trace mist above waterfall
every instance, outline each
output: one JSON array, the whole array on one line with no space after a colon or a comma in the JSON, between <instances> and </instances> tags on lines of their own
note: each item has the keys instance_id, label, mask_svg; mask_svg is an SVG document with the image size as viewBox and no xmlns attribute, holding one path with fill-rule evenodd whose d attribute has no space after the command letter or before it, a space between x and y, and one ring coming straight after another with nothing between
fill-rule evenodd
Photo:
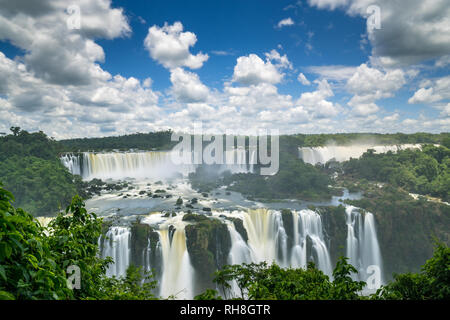
<instances>
[{"instance_id":1,"label":"mist above waterfall","mask_svg":"<svg viewBox=\"0 0 450 320\"><path fill-rule=\"evenodd\" d=\"M156 294L166 298L172 296L178 299L192 299L199 291L197 280L209 276L199 272L194 248L188 246L188 236L184 228L192 223L183 221L185 213L180 207L172 211L178 196L186 203L196 197L196 207L189 207L204 217L203 207L211 210L207 219L217 220L225 225L231 245L226 251L211 252L215 261L226 261L231 264L273 262L285 268L305 268L311 261L323 272L331 278L333 266L330 241L335 241L327 235L320 212L306 208L307 202L298 207L290 202L285 204L290 208L297 208L285 212L269 205L264 209L261 203L240 199L217 186L210 192L215 194L215 198L210 198L202 192L193 190L186 178L191 172L196 172L196 177L204 182L209 179L214 180L228 170L229 174L254 172L249 158L256 156L238 148L226 156L235 158L234 164L200 165L175 165L171 160L171 151L119 152L68 154L61 157L61 161L72 173L81 175L84 180L95 178L119 180L133 177L130 190L111 190L88 201L88 205L100 214L124 217L121 223L115 223L99 241L102 257L111 256L115 262L108 269L107 276L125 276L126 268L132 263L141 264L147 270L157 270L155 276L159 283ZM368 278L367 269L370 265L381 265L381 257L376 234L374 217L369 213L362 215L355 209L347 210L347 229L338 231L347 234L346 250L352 264L358 268L358 274L354 277L364 281ZM334 158L338 160L360 155L369 148L378 148L372 145L359 144L348 146L330 145L326 147L308 148L305 154L315 163ZM136 251L133 233L128 221L136 214L141 214L141 222L154 228L156 236L144 240L145 246ZM242 220L242 227L239 231L230 219ZM383 146L379 151L398 150L399 146ZM147 215L149 210L167 210ZM164 195L156 199L150 196L155 193ZM330 203L336 205L334 198Z\"/></svg>"},{"instance_id":2,"label":"mist above waterfall","mask_svg":"<svg viewBox=\"0 0 450 320\"><path fill-rule=\"evenodd\" d=\"M101 153L85 152L78 154L66 154L61 157L61 161L66 168L73 174L81 175L84 180L90 180L94 178L105 179L123 179L127 178L142 179L150 178L159 179L165 179L177 176L186 176L200 166L190 163L181 163L177 164L172 161L173 151L143 151L141 152L109 152ZM253 164L255 155L254 151L249 154L246 150L240 149L230 150L224 151L224 158L231 159L229 163L220 164L202 167L211 167L214 172L219 172L229 171L232 173L242 173L253 172L254 168Z\"/></svg>"},{"instance_id":3,"label":"mist above waterfall","mask_svg":"<svg viewBox=\"0 0 450 320\"><path fill-rule=\"evenodd\" d=\"M359 158L370 149L373 149L377 153L396 152L400 150L411 149L421 149L421 144L399 144L395 145L381 144L373 139L361 139L359 140L354 140L351 144L341 145L337 145L335 141L327 143L325 146L309 147L299 147L299 157L306 163L314 165L319 163L324 164L330 160L334 160L338 162L348 161L352 158Z\"/></svg>"}]
</instances>

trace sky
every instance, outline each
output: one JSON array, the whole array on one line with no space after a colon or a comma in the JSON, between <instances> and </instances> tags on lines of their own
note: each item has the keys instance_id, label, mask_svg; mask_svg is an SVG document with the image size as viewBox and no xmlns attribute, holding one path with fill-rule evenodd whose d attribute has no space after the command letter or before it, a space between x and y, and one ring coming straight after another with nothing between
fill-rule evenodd
<instances>
[{"instance_id":1,"label":"sky","mask_svg":"<svg viewBox=\"0 0 450 320\"><path fill-rule=\"evenodd\" d=\"M0 132L9 132L10 126L18 126L29 131L41 130L56 139L118 135L159 130L192 131L195 123L201 122L204 129L217 133L231 132L250 133L263 129L275 129L287 134L298 133L375 132L383 133L448 132L450 125L450 0L276 0L179 1L39 0L0 0Z\"/></svg>"}]
</instances>

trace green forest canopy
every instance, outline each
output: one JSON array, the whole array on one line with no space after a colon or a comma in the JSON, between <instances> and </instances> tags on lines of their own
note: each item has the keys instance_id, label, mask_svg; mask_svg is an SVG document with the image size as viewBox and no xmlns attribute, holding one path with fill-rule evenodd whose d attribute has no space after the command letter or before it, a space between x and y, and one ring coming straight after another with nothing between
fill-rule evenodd
<instances>
[{"instance_id":1,"label":"green forest canopy","mask_svg":"<svg viewBox=\"0 0 450 320\"><path fill-rule=\"evenodd\" d=\"M373 181L387 182L394 186L400 187L410 192L438 197L445 201L450 201L450 149L444 146L438 147L431 145L425 145L422 150L402 150L395 153L391 152L381 154L377 154L370 150L358 159L351 159L343 164L343 169L346 175L359 179L365 179Z\"/></svg>"},{"instance_id":2,"label":"green forest canopy","mask_svg":"<svg viewBox=\"0 0 450 320\"><path fill-rule=\"evenodd\" d=\"M12 134L0 137L0 181L16 195L16 203L34 215L51 215L68 205L72 197L76 194L85 195L80 177L71 175L60 161L60 155L66 152L111 150L112 149L128 150L132 148L145 150L170 148L175 143L170 141L171 131L140 133L115 137L73 139L57 141L46 136L42 131L30 133L17 127L11 127ZM375 139L381 143L419 143L423 142L450 145L449 133L434 134L424 133L409 134L352 134L291 135L280 137L281 164L279 173L267 181L253 175L235 175L231 178L236 181L234 191L246 192L248 196L264 198L301 197L308 199L317 199L331 196L327 187L329 181L328 177L316 169L297 160L299 146L321 145L331 141L342 144L359 139ZM425 174L421 174L417 166L413 168L396 165L393 169L400 167L398 184L408 186L412 191L435 195L447 199L448 195L448 158L438 160L437 177L433 168ZM376 160L383 166L387 165L386 161ZM384 180L383 175L374 178ZM410 172L417 173L413 178ZM295 175L289 172L298 172ZM359 170L352 168L353 172ZM297 176L304 177L299 180Z\"/></svg>"},{"instance_id":3,"label":"green forest canopy","mask_svg":"<svg viewBox=\"0 0 450 320\"><path fill-rule=\"evenodd\" d=\"M44 299L48 300L87 299L103 300L107 299L142 300L156 299L154 292L156 285L152 275L130 265L124 278L106 278L106 268L112 262L111 258L101 259L98 254L98 240L102 227L102 219L87 211L82 200L76 196L66 210L51 221L48 227L42 227L29 213L13 206L14 195L0 186L0 299L15 299L28 300ZM437 244L434 256L426 262L420 273L409 273L395 276L394 281L383 287L372 296L363 296L359 293L363 286L362 282L352 280L351 274L357 270L347 262L346 258L339 259L333 272L333 281L313 265L309 264L307 269L283 269L276 265L258 264L226 266L216 272L214 282L223 289L225 297L231 286L231 281L236 280L242 294L241 298L255 299L310 300L402 299L429 300L450 298L450 248L442 244ZM81 279L79 289L68 288L67 279L69 266L79 266ZM209 289L195 299L222 299L215 290Z\"/></svg>"}]
</instances>

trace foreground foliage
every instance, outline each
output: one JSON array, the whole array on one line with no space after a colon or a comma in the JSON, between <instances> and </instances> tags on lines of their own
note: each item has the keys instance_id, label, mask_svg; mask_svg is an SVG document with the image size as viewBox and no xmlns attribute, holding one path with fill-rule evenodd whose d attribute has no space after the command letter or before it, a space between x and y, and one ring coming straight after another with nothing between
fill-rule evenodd
<instances>
[{"instance_id":1,"label":"foreground foliage","mask_svg":"<svg viewBox=\"0 0 450 320\"><path fill-rule=\"evenodd\" d=\"M446 300L450 299L450 248L437 242L434 256L426 262L420 273L410 273L394 275L394 281L378 291L378 298L385 299L423 300Z\"/></svg>"},{"instance_id":2,"label":"foreground foliage","mask_svg":"<svg viewBox=\"0 0 450 320\"><path fill-rule=\"evenodd\" d=\"M5 299L65 299L72 298L72 292L68 289L64 272L62 266L56 263L58 257L51 246L44 233L44 229L33 218L30 214L21 209L16 209L10 204L14 199L13 195L0 186L0 298Z\"/></svg>"},{"instance_id":3,"label":"foreground foliage","mask_svg":"<svg viewBox=\"0 0 450 320\"><path fill-rule=\"evenodd\" d=\"M347 258L340 258L333 273L333 282L321 271L317 269L313 263L309 263L306 269L282 268L275 264L269 265L265 262L258 264L247 264L226 266L215 273L214 281L223 293L226 300L232 298L239 299L262 300L349 300L360 299L358 293L364 286L365 282L355 281L351 279L351 273L356 272L355 268L347 263ZM196 297L197 300L214 299L219 298L218 293L210 290Z\"/></svg>"},{"instance_id":4,"label":"foreground foliage","mask_svg":"<svg viewBox=\"0 0 450 320\"><path fill-rule=\"evenodd\" d=\"M81 198L75 196L65 213L61 213L46 227L41 226L29 213L12 205L14 198L12 194L0 186L0 299L104 299L139 300L155 299L154 291L156 284L151 274L133 266L128 267L126 276L121 278L109 278L105 277L107 265L112 262L110 258L104 259L99 258L97 240L101 232L102 220L93 213L88 213ZM375 294L369 297L359 295L365 283L352 280L351 274L356 272L355 268L347 263L347 258L340 258L333 272L333 280L310 263L306 269L282 268L274 264L268 267L267 263L225 266L215 273L214 281L223 293L225 299L235 298L246 299L322 299L344 300L367 299L450 299L450 250L445 244L437 244L434 256L426 262L420 273L396 275L394 281L382 288ZM70 266L80 267L81 280L79 289L69 289L67 279L71 280L67 271ZM209 289L195 299L223 299L216 290Z\"/></svg>"},{"instance_id":5,"label":"foreground foliage","mask_svg":"<svg viewBox=\"0 0 450 320\"><path fill-rule=\"evenodd\" d=\"M137 268L130 267L125 278L119 279L106 277L106 267L113 261L109 258L105 259L99 258L97 240L101 233L102 220L93 213L88 213L81 198L75 196L66 210L51 221L48 227L43 227L28 213L21 209L15 209L11 204L14 200L13 195L0 186L0 299L44 299L48 300L59 299L148 299L153 298L152 290L155 285L149 274L143 273ZM80 289L69 289L68 280L71 280L70 266L75 266L80 269ZM149 281L141 287L143 280Z\"/></svg>"},{"instance_id":6,"label":"foreground foliage","mask_svg":"<svg viewBox=\"0 0 450 320\"><path fill-rule=\"evenodd\" d=\"M269 265L265 262L257 264L228 265L215 273L214 281L226 299L273 300L418 300L450 300L450 248L438 242L433 257L426 262L420 273L411 273L394 275L394 281L378 289L376 293L369 296L365 296L361 294L366 282L352 280L351 275L358 272L353 266L347 263L347 258L343 257L339 259L333 272L332 280L326 275L315 267L313 263L309 263L306 269L296 269L288 268L284 269L275 264ZM209 289L194 298L197 300L219 300L223 297L215 290Z\"/></svg>"}]
</instances>

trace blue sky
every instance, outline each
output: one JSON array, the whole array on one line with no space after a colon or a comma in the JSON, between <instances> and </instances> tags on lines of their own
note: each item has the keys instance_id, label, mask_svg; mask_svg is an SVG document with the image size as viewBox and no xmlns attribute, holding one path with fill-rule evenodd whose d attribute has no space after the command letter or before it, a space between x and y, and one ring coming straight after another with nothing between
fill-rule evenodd
<instances>
[{"instance_id":1,"label":"blue sky","mask_svg":"<svg viewBox=\"0 0 450 320\"><path fill-rule=\"evenodd\" d=\"M150 77L155 80L155 89L162 90L170 86L168 71L155 61L149 60L149 56L143 45L149 26L155 25L162 26L165 22L172 24L177 21L182 22L184 28L196 34L198 39L193 52L202 51L212 56L198 72L203 81L220 90L225 79L230 78L237 57L254 53L261 55L280 45L284 48L279 51L287 55L296 68L307 74L306 67L313 65L352 65L357 66L366 61L370 51L360 49L359 41L366 28L365 20L359 17L348 17L341 11L322 11L303 5L289 8L293 1L245 1L217 2L211 1L131 1L114 1L113 3L125 8L133 30L132 37L112 41L104 40L99 41L106 53L104 68L113 73L119 73L125 76L133 76L141 78ZM286 92L295 93L302 89L296 82L296 74L292 74L286 81ZM282 28L275 28L278 22L290 16L296 25ZM304 46L309 42L314 48L309 50ZM217 55L215 51L227 55ZM314 35L309 39L310 31Z\"/></svg>"},{"instance_id":2,"label":"blue sky","mask_svg":"<svg viewBox=\"0 0 450 320\"><path fill-rule=\"evenodd\" d=\"M191 130L193 123L200 121L211 131L274 129L287 133L352 132L435 132L448 131L450 124L450 30L450 0L377 1L376 5L381 14L377 17L368 11L372 2L367 0L239 1L135 1L83 0L73 2L77 11L75 15L69 10L67 2L44 0L35 6L24 0L15 2L0 1L0 71L3 75L0 81L0 110L5 116L0 119L0 131L6 132L10 126L17 125L29 130L42 130L57 138L111 135L171 128L175 130ZM370 28L371 19L379 19L381 28ZM76 18L79 23L79 27L69 27L68 20Z\"/></svg>"}]
</instances>

